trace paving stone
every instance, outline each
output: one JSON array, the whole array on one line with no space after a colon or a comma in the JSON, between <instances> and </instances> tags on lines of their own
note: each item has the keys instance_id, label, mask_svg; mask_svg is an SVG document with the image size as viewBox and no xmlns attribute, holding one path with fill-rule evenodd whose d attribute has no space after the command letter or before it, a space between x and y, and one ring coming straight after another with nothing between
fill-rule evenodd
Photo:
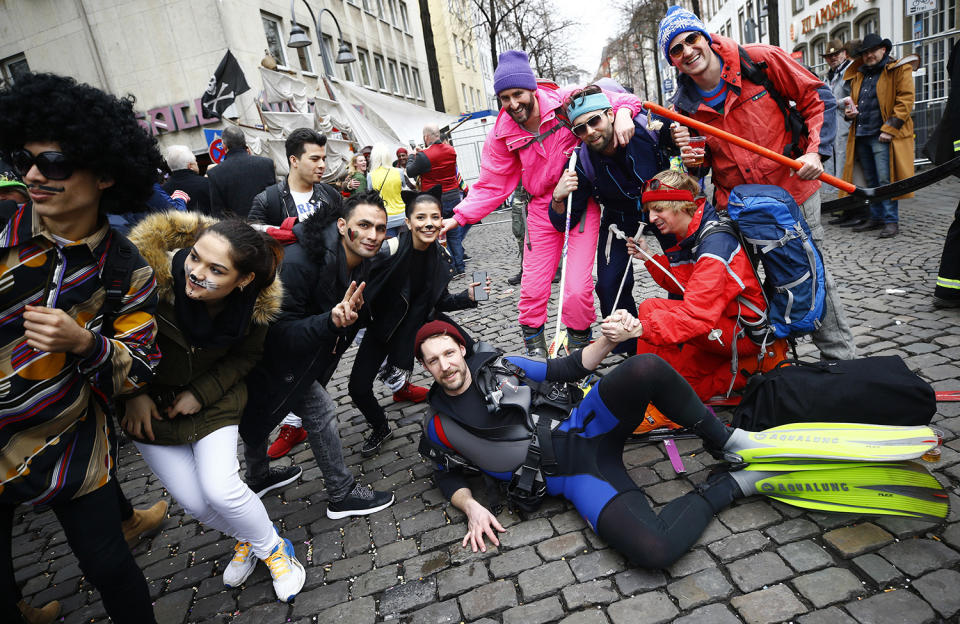
<instances>
[{"instance_id":1,"label":"paving stone","mask_svg":"<svg viewBox=\"0 0 960 624\"><path fill-rule=\"evenodd\" d=\"M182 622L186 617L188 610L193 599L193 591L189 589L184 589L173 593L165 595L156 600L154 604L154 610L155 616L158 622ZM43 602L39 600L34 606L42 606Z\"/></svg>"},{"instance_id":2,"label":"paving stone","mask_svg":"<svg viewBox=\"0 0 960 624\"><path fill-rule=\"evenodd\" d=\"M829 607L829 608L811 612L797 619L800 624L857 624L855 620L837 607Z\"/></svg>"},{"instance_id":3,"label":"paving stone","mask_svg":"<svg viewBox=\"0 0 960 624\"><path fill-rule=\"evenodd\" d=\"M519 606L509 609L503 613L502 620L503 624L542 624L548 622L555 622L563 616L564 612L557 597L549 597L534 603Z\"/></svg>"},{"instance_id":4,"label":"paving stone","mask_svg":"<svg viewBox=\"0 0 960 624\"><path fill-rule=\"evenodd\" d=\"M754 529L759 529L779 522L783 519L770 505L761 501L746 504L726 509L719 514L719 518L734 534Z\"/></svg>"},{"instance_id":5,"label":"paving stone","mask_svg":"<svg viewBox=\"0 0 960 624\"><path fill-rule=\"evenodd\" d=\"M455 624L461 621L461 615L456 598L444 602L432 604L412 613L410 624Z\"/></svg>"},{"instance_id":6,"label":"paving stone","mask_svg":"<svg viewBox=\"0 0 960 624\"><path fill-rule=\"evenodd\" d=\"M879 588L883 588L888 586L903 579L903 574L885 559L878 555L873 553L854 558L851 562L854 568L869 580L875 586Z\"/></svg>"},{"instance_id":7,"label":"paving stone","mask_svg":"<svg viewBox=\"0 0 960 624\"><path fill-rule=\"evenodd\" d=\"M665 504L683 496L693 490L693 486L688 482L684 480L675 479L644 488L644 493L657 504ZM672 467L669 468L672 472Z\"/></svg>"},{"instance_id":8,"label":"paving stone","mask_svg":"<svg viewBox=\"0 0 960 624\"><path fill-rule=\"evenodd\" d=\"M554 529L548 520L543 518L522 522L512 527L506 532L500 535L501 549L510 549L537 543L541 542L551 537L554 533Z\"/></svg>"},{"instance_id":9,"label":"paving stone","mask_svg":"<svg viewBox=\"0 0 960 624\"><path fill-rule=\"evenodd\" d=\"M567 561L555 561L521 573L518 578L518 585L521 591L523 600L528 601L536 599L551 593L558 592L563 586L574 583L574 578Z\"/></svg>"},{"instance_id":10,"label":"paving stone","mask_svg":"<svg viewBox=\"0 0 960 624\"><path fill-rule=\"evenodd\" d=\"M772 624L786 621L808 611L787 586L780 584L766 589L734 597L729 601L747 624Z\"/></svg>"},{"instance_id":11,"label":"paving stone","mask_svg":"<svg viewBox=\"0 0 960 624\"><path fill-rule=\"evenodd\" d=\"M562 589L561 593L568 609L575 609L590 605L603 604L608 604L619 599L619 595L613 587L613 582L609 579L598 579L589 582L567 586Z\"/></svg>"},{"instance_id":12,"label":"paving stone","mask_svg":"<svg viewBox=\"0 0 960 624\"><path fill-rule=\"evenodd\" d=\"M218 614L233 614L236 610L237 606L237 602L231 592L222 591L214 595L197 600L189 611L189 615L190 621L208 621Z\"/></svg>"},{"instance_id":13,"label":"paving stone","mask_svg":"<svg viewBox=\"0 0 960 624\"><path fill-rule=\"evenodd\" d=\"M464 617L468 621L517 605L516 591L512 582L504 580L500 580L482 586L459 597L460 606Z\"/></svg>"},{"instance_id":14,"label":"paving stone","mask_svg":"<svg viewBox=\"0 0 960 624\"><path fill-rule=\"evenodd\" d=\"M936 569L950 568L960 560L960 554L942 543L933 540L923 539L912 539L891 544L880 550L879 554L908 575L914 577Z\"/></svg>"},{"instance_id":15,"label":"paving stone","mask_svg":"<svg viewBox=\"0 0 960 624\"><path fill-rule=\"evenodd\" d=\"M758 531L754 530L745 533L735 534L709 544L708 549L711 553L725 563L763 549L769 544L770 540Z\"/></svg>"},{"instance_id":16,"label":"paving stone","mask_svg":"<svg viewBox=\"0 0 960 624\"><path fill-rule=\"evenodd\" d=\"M802 518L795 518L780 524L769 527L765 530L766 534L779 544L783 544L819 535L821 531L817 525L810 521Z\"/></svg>"},{"instance_id":17,"label":"paving stone","mask_svg":"<svg viewBox=\"0 0 960 624\"><path fill-rule=\"evenodd\" d=\"M907 622L911 624L930 624L936 620L936 616L932 608L917 596L909 591L901 589L878 594L861 600L848 603L844 605L847 611L861 624L903 624Z\"/></svg>"},{"instance_id":18,"label":"paving stone","mask_svg":"<svg viewBox=\"0 0 960 624\"><path fill-rule=\"evenodd\" d=\"M361 574L369 570L373 567L373 557L369 555L358 556L334 561L326 575L327 581L340 580Z\"/></svg>"},{"instance_id":19,"label":"paving stone","mask_svg":"<svg viewBox=\"0 0 960 624\"><path fill-rule=\"evenodd\" d=\"M674 620L673 624L740 624L740 619L735 616L725 605L719 604L712 604L697 609L685 616Z\"/></svg>"},{"instance_id":20,"label":"paving stone","mask_svg":"<svg viewBox=\"0 0 960 624\"><path fill-rule=\"evenodd\" d=\"M949 618L955 615L960 609L960 573L953 570L938 570L913 581L912 585L931 606L944 618Z\"/></svg>"},{"instance_id":21,"label":"paving stone","mask_svg":"<svg viewBox=\"0 0 960 624\"><path fill-rule=\"evenodd\" d=\"M376 593L395 585L400 581L399 577L400 566L396 564L392 564L379 568L375 568L358 577L353 583L351 593L354 596L364 596Z\"/></svg>"},{"instance_id":22,"label":"paving stone","mask_svg":"<svg viewBox=\"0 0 960 624\"><path fill-rule=\"evenodd\" d=\"M788 578L792 577L793 573L790 569L777 554L770 552L762 552L743 559L732 562L728 567L729 574L740 589L745 592L750 592Z\"/></svg>"},{"instance_id":23,"label":"paving stone","mask_svg":"<svg viewBox=\"0 0 960 624\"><path fill-rule=\"evenodd\" d=\"M373 597L363 597L339 604L317 615L317 622L343 622L351 624L373 624L376 619L376 605ZM264 619L259 622L281 622L284 620L272 619Z\"/></svg>"},{"instance_id":24,"label":"paving stone","mask_svg":"<svg viewBox=\"0 0 960 624\"><path fill-rule=\"evenodd\" d=\"M715 566L715 562L705 550L699 549L688 552L681 557L666 569L671 577L678 578Z\"/></svg>"},{"instance_id":25,"label":"paving stone","mask_svg":"<svg viewBox=\"0 0 960 624\"><path fill-rule=\"evenodd\" d=\"M777 549L777 553L797 572L805 572L824 567L833 563L832 557L819 545L809 540L789 543Z\"/></svg>"},{"instance_id":26,"label":"paving stone","mask_svg":"<svg viewBox=\"0 0 960 624\"><path fill-rule=\"evenodd\" d=\"M451 596L458 595L470 589L487 583L489 579L489 574L484 563L475 561L461 566L443 571L438 576L439 598L443 600Z\"/></svg>"},{"instance_id":27,"label":"paving stone","mask_svg":"<svg viewBox=\"0 0 960 624\"><path fill-rule=\"evenodd\" d=\"M731 535L731 531L716 518L712 518L696 543L695 546L707 545Z\"/></svg>"},{"instance_id":28,"label":"paving stone","mask_svg":"<svg viewBox=\"0 0 960 624\"><path fill-rule=\"evenodd\" d=\"M847 569L832 567L795 578L792 582L795 588L810 602L819 609L835 603L838 603L863 594L864 588L859 579Z\"/></svg>"},{"instance_id":29,"label":"paving stone","mask_svg":"<svg viewBox=\"0 0 960 624\"><path fill-rule=\"evenodd\" d=\"M447 520L442 510L437 509L423 511L414 516L402 519L399 524L400 528L400 533L405 537L415 536L428 530L437 528L447 525Z\"/></svg>"},{"instance_id":30,"label":"paving stone","mask_svg":"<svg viewBox=\"0 0 960 624\"><path fill-rule=\"evenodd\" d=\"M347 581L342 581L320 587L298 594L293 606L293 617L304 617L313 615L323 610L348 600L349 588Z\"/></svg>"},{"instance_id":31,"label":"paving stone","mask_svg":"<svg viewBox=\"0 0 960 624\"><path fill-rule=\"evenodd\" d=\"M939 523L935 522L911 518L892 516L886 516L884 517L876 518L874 522L897 538L903 540L909 538L925 535L931 531L936 529Z\"/></svg>"},{"instance_id":32,"label":"paving stone","mask_svg":"<svg viewBox=\"0 0 960 624\"><path fill-rule=\"evenodd\" d=\"M626 568L626 563L622 556L611 549L606 549L579 556L569 560L570 567L579 582L583 582L618 572Z\"/></svg>"},{"instance_id":33,"label":"paving stone","mask_svg":"<svg viewBox=\"0 0 960 624\"><path fill-rule=\"evenodd\" d=\"M659 570L650 570L638 568L634 568L615 575L614 579L620 592L627 596L631 596L643 592L658 588L666 585L666 579L664 573Z\"/></svg>"},{"instance_id":34,"label":"paving stone","mask_svg":"<svg viewBox=\"0 0 960 624\"><path fill-rule=\"evenodd\" d=\"M613 624L657 624L670 621L679 613L676 607L664 592L650 592L611 604L607 609L607 613Z\"/></svg>"},{"instance_id":35,"label":"paving stone","mask_svg":"<svg viewBox=\"0 0 960 624\"><path fill-rule=\"evenodd\" d=\"M426 552L442 546L447 546L452 543L456 543L461 541L466 533L466 528L465 524L459 523L445 526L427 532L422 534L420 540L420 548L421 552Z\"/></svg>"},{"instance_id":36,"label":"paving stone","mask_svg":"<svg viewBox=\"0 0 960 624\"><path fill-rule=\"evenodd\" d=\"M570 557L583 553L587 546L586 542L583 537L578 531L557 536L544 541L536 546L536 550L544 560L550 561L566 557Z\"/></svg>"},{"instance_id":37,"label":"paving stone","mask_svg":"<svg viewBox=\"0 0 960 624\"><path fill-rule=\"evenodd\" d=\"M377 566L381 566L410 558L418 554L416 543L414 539L403 539L377 548L376 557L375 561Z\"/></svg>"},{"instance_id":38,"label":"paving stone","mask_svg":"<svg viewBox=\"0 0 960 624\"><path fill-rule=\"evenodd\" d=\"M603 612L596 609L577 612L570 615L561 620L559 624L609 624L609 621Z\"/></svg>"},{"instance_id":39,"label":"paving stone","mask_svg":"<svg viewBox=\"0 0 960 624\"><path fill-rule=\"evenodd\" d=\"M437 593L437 578L431 577L424 579L409 580L388 589L384 592L380 600L380 613L385 616L391 614L404 612L421 607L435 602Z\"/></svg>"},{"instance_id":40,"label":"paving stone","mask_svg":"<svg viewBox=\"0 0 960 624\"><path fill-rule=\"evenodd\" d=\"M528 546L510 551L492 558L489 563L489 568L495 579L515 575L525 570L539 566L542 562L540 558L532 546Z\"/></svg>"},{"instance_id":41,"label":"paving stone","mask_svg":"<svg viewBox=\"0 0 960 624\"><path fill-rule=\"evenodd\" d=\"M563 534L584 529L587 525L583 519L577 511L573 510L554 516L549 519L557 533Z\"/></svg>"},{"instance_id":42,"label":"paving stone","mask_svg":"<svg viewBox=\"0 0 960 624\"><path fill-rule=\"evenodd\" d=\"M875 524L869 523L863 523L858 525L840 528L828 532L823 535L824 541L838 552L846 560L880 548L894 540L892 535Z\"/></svg>"},{"instance_id":43,"label":"paving stone","mask_svg":"<svg viewBox=\"0 0 960 624\"><path fill-rule=\"evenodd\" d=\"M681 611L686 610L724 599L735 590L726 579L720 570L716 568L711 568L688 576L667 586L667 590L676 600Z\"/></svg>"},{"instance_id":44,"label":"paving stone","mask_svg":"<svg viewBox=\"0 0 960 624\"><path fill-rule=\"evenodd\" d=\"M450 567L450 559L448 551L438 551L414 557L404 562L404 576L409 579L423 577L430 575Z\"/></svg>"}]
</instances>

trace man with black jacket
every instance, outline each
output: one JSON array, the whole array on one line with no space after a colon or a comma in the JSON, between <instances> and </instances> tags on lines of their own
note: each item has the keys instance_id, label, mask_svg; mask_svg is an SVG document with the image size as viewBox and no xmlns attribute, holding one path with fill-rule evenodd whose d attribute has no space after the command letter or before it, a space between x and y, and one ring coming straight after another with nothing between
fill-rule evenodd
<instances>
[{"instance_id":1,"label":"man with black jacket","mask_svg":"<svg viewBox=\"0 0 960 624\"><path fill-rule=\"evenodd\" d=\"M318 210L339 212L342 202L342 196L335 188L320 181L326 169L326 136L309 128L298 128L289 135L284 143L289 166L289 173L286 178L260 192L254 199L248 217L249 221L278 226L288 217L296 217L301 222Z\"/></svg>"},{"instance_id":2,"label":"man with black jacket","mask_svg":"<svg viewBox=\"0 0 960 624\"><path fill-rule=\"evenodd\" d=\"M226 215L234 215L245 218L249 212L254 196L277 180L273 161L269 158L254 156L248 153L245 137L240 127L231 126L224 130L221 138L227 151L223 161L207 173L210 184L211 207L213 216L220 218Z\"/></svg>"},{"instance_id":3,"label":"man with black jacket","mask_svg":"<svg viewBox=\"0 0 960 624\"><path fill-rule=\"evenodd\" d=\"M327 516L332 519L373 513L393 504L392 493L374 491L357 483L345 464L337 427L336 406L324 388L359 329L358 312L363 304L363 292L373 257L378 254L386 233L386 209L376 192L362 192L348 199L341 213L325 209L293 227L298 241L286 247L280 275L284 285L284 298L281 316L269 329L262 361L248 377L248 387L253 388L240 427L245 444L248 484L258 495L295 481L301 472L300 467L268 469L267 435L290 409L301 417L317 463L323 474L329 499Z\"/></svg>"},{"instance_id":4,"label":"man with black jacket","mask_svg":"<svg viewBox=\"0 0 960 624\"><path fill-rule=\"evenodd\" d=\"M161 188L169 195L179 190L187 194L190 198L186 203L187 210L200 212L207 215L211 214L209 180L199 174L199 169L195 155L186 145L172 145L166 149L165 160L171 172L169 177Z\"/></svg>"}]
</instances>

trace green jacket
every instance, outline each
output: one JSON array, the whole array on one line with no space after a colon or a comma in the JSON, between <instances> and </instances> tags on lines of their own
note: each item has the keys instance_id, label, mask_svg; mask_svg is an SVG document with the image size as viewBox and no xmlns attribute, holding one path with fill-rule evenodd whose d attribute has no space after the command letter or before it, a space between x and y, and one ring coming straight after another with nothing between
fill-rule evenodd
<instances>
[{"instance_id":1,"label":"green jacket","mask_svg":"<svg viewBox=\"0 0 960 624\"><path fill-rule=\"evenodd\" d=\"M258 296L247 334L243 340L229 347L200 348L192 346L177 326L173 303L171 259L174 250L192 245L199 230L214 220L198 213L170 212L147 216L131 232L130 237L155 272L160 303L156 316L158 325L158 343L162 356L154 377L146 391L156 404L162 417L176 394L189 389L203 406L198 413L153 422L154 444L177 445L195 442L219 428L238 424L247 400L246 376L261 357L269 323L279 315L282 298L282 288L278 279Z\"/></svg>"}]
</instances>

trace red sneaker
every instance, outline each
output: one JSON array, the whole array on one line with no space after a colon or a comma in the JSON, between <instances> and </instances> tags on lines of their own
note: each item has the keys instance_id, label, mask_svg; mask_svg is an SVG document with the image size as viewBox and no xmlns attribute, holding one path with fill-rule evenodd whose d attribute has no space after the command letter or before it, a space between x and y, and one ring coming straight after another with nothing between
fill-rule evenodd
<instances>
[{"instance_id":1,"label":"red sneaker","mask_svg":"<svg viewBox=\"0 0 960 624\"><path fill-rule=\"evenodd\" d=\"M396 402L402 402L407 401L415 403L420 403L426 400L428 393L428 389L423 387L417 386L407 382L402 388L393 394L393 400Z\"/></svg>"},{"instance_id":2,"label":"red sneaker","mask_svg":"<svg viewBox=\"0 0 960 624\"><path fill-rule=\"evenodd\" d=\"M267 452L268 456L272 459L276 459L284 456L296 445L304 441L307 437L307 432L301 427L296 427L289 425L282 425L277 438L270 446Z\"/></svg>"}]
</instances>

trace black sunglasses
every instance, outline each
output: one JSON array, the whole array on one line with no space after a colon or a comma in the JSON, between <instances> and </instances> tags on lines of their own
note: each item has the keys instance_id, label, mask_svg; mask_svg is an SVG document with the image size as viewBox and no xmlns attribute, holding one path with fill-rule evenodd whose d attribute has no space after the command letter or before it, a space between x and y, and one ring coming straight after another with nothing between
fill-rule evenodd
<instances>
[{"instance_id":1,"label":"black sunglasses","mask_svg":"<svg viewBox=\"0 0 960 624\"><path fill-rule=\"evenodd\" d=\"M604 112L598 113L592 116L584 122L576 125L571 128L571 130L575 136L582 137L586 135L588 126L591 128L596 128L599 124L605 111Z\"/></svg>"},{"instance_id":2,"label":"black sunglasses","mask_svg":"<svg viewBox=\"0 0 960 624\"><path fill-rule=\"evenodd\" d=\"M643 192L652 191L657 191L662 189L675 190L683 190L672 186L658 179L654 178L649 180L645 183L643 188Z\"/></svg>"},{"instance_id":3,"label":"black sunglasses","mask_svg":"<svg viewBox=\"0 0 960 624\"><path fill-rule=\"evenodd\" d=\"M30 169L35 165L44 177L51 180L65 180L71 177L75 170L75 166L63 153L55 151L45 151L35 155L25 149L20 149L11 153L12 165L21 176L25 178Z\"/></svg>"},{"instance_id":4,"label":"black sunglasses","mask_svg":"<svg viewBox=\"0 0 960 624\"><path fill-rule=\"evenodd\" d=\"M682 55L684 48L684 44L689 47L695 46L702 37L702 33L695 31L689 34L679 43L669 48L669 56L676 59Z\"/></svg>"}]
</instances>

